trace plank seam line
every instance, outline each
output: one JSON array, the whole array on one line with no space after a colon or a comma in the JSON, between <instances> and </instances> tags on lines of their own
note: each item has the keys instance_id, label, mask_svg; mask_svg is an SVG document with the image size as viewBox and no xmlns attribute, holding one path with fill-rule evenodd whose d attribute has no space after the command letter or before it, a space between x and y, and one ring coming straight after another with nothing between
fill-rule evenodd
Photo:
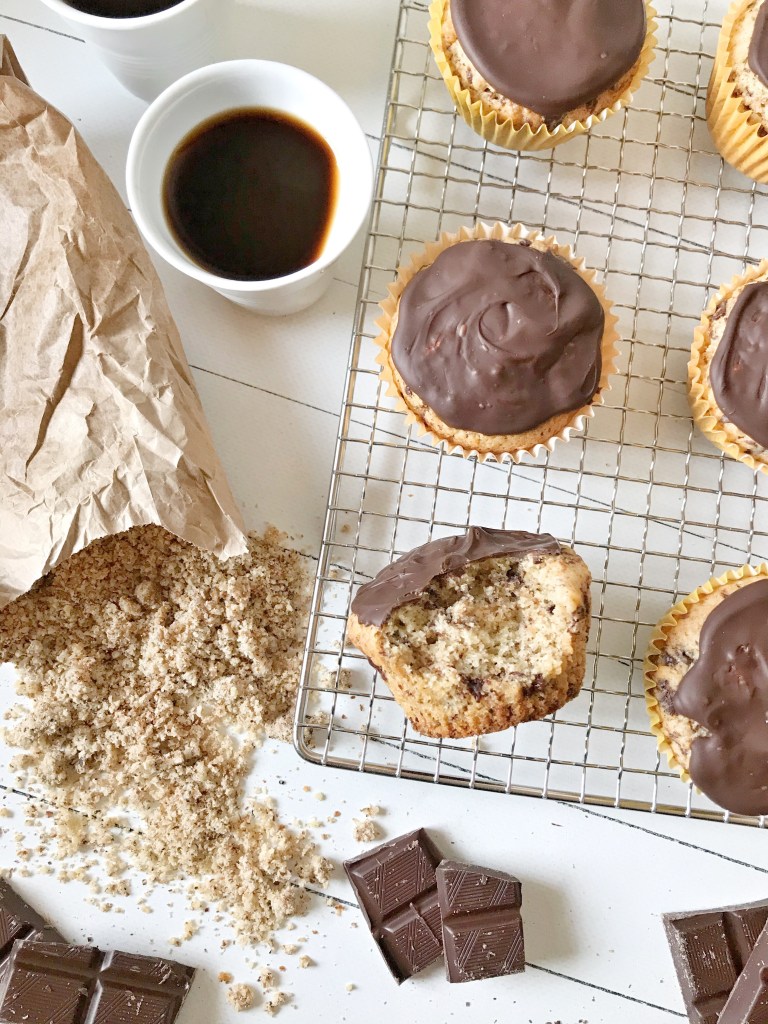
<instances>
[{"instance_id":1,"label":"plank seam line","mask_svg":"<svg viewBox=\"0 0 768 1024\"><path fill-rule=\"evenodd\" d=\"M36 29L56 35L60 37L70 39L82 43L86 42L83 38L46 26L31 22L6 14L0 14L1 18Z\"/></svg>"}]
</instances>

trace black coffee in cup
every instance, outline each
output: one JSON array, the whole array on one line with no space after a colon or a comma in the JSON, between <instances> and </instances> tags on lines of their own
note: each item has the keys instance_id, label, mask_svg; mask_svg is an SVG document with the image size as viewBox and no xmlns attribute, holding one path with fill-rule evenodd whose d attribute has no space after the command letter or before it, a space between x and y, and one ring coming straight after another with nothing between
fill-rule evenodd
<instances>
[{"instance_id":1,"label":"black coffee in cup","mask_svg":"<svg viewBox=\"0 0 768 1024\"><path fill-rule=\"evenodd\" d=\"M158 13L179 5L184 0L64 0L67 6L84 13L95 16L119 19L124 18L134 18Z\"/></svg>"},{"instance_id":2,"label":"black coffee in cup","mask_svg":"<svg viewBox=\"0 0 768 1024\"><path fill-rule=\"evenodd\" d=\"M327 142L310 126L284 113L257 108L230 109L204 122L186 136L172 154L164 177L163 194L166 219L180 247L202 268L218 276L234 280L259 281L290 275L310 265L320 256L332 222L335 205L338 174L335 156Z\"/></svg>"}]
</instances>

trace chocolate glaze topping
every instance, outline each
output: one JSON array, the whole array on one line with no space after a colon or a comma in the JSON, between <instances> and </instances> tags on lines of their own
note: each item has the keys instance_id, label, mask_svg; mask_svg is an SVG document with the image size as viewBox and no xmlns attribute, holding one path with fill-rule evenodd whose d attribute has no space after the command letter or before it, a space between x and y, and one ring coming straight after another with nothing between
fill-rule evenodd
<instances>
[{"instance_id":1,"label":"chocolate glaze topping","mask_svg":"<svg viewBox=\"0 0 768 1024\"><path fill-rule=\"evenodd\" d=\"M762 580L739 588L723 600L706 618L701 632L699 657L683 679L673 699L674 710L705 727L711 735L695 738L691 749L690 775L696 785L720 806L732 812L753 815L768 813L768 580Z\"/></svg>"},{"instance_id":2,"label":"chocolate glaze topping","mask_svg":"<svg viewBox=\"0 0 768 1024\"><path fill-rule=\"evenodd\" d=\"M473 240L450 246L408 283L401 296L391 350L393 362L404 381L448 426L489 435L520 434L544 423L553 416L587 406L598 389L602 366L601 344L605 320L604 310L592 289L563 258L525 245L493 240Z\"/></svg>"},{"instance_id":3,"label":"chocolate glaze topping","mask_svg":"<svg viewBox=\"0 0 768 1024\"><path fill-rule=\"evenodd\" d=\"M751 69L768 88L768 6L764 2L758 13L748 55L748 62Z\"/></svg>"},{"instance_id":4,"label":"chocolate glaze topping","mask_svg":"<svg viewBox=\"0 0 768 1024\"><path fill-rule=\"evenodd\" d=\"M618 83L638 60L646 38L646 10L644 0L451 0L451 16L459 41L473 65L498 93L550 120L559 119Z\"/></svg>"},{"instance_id":5,"label":"chocolate glaze topping","mask_svg":"<svg viewBox=\"0 0 768 1024\"><path fill-rule=\"evenodd\" d=\"M727 419L764 448L768 448L768 282L756 282L744 288L728 316L726 327L711 364L710 379L715 400ZM768 9L764 4L761 12Z\"/></svg>"},{"instance_id":6,"label":"chocolate glaze topping","mask_svg":"<svg viewBox=\"0 0 768 1024\"><path fill-rule=\"evenodd\" d=\"M370 582L361 587L352 603L352 611L363 625L381 626L395 609L419 597L434 579L442 575L459 571L469 564L486 558L509 555L523 557L532 553L556 554L561 550L559 542L549 535L475 527L471 527L463 534L435 540L410 551L385 568Z\"/></svg>"}]
</instances>

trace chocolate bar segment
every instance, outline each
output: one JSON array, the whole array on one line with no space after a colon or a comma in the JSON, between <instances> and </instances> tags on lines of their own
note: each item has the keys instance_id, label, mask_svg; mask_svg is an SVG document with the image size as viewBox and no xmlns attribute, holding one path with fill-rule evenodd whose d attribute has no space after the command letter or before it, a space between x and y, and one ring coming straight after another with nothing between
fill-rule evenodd
<instances>
[{"instance_id":1,"label":"chocolate bar segment","mask_svg":"<svg viewBox=\"0 0 768 1024\"><path fill-rule=\"evenodd\" d=\"M736 982L721 1012L718 1024L766 1024L768 1020L768 923L759 935L751 955Z\"/></svg>"},{"instance_id":2,"label":"chocolate bar segment","mask_svg":"<svg viewBox=\"0 0 768 1024\"><path fill-rule=\"evenodd\" d=\"M0 979L2 979L5 965L17 940L28 939L35 941L56 942L64 942L63 937L36 911L20 897L6 881L0 879Z\"/></svg>"},{"instance_id":3,"label":"chocolate bar segment","mask_svg":"<svg viewBox=\"0 0 768 1024\"><path fill-rule=\"evenodd\" d=\"M692 1024L718 1024L721 1013L768 920L768 900L755 903L722 908L710 911L664 915L664 924L687 1013Z\"/></svg>"},{"instance_id":4,"label":"chocolate bar segment","mask_svg":"<svg viewBox=\"0 0 768 1024\"><path fill-rule=\"evenodd\" d=\"M522 889L520 881L511 875L451 861L442 861L436 872L439 904L443 920L443 941L448 980L455 983L478 980L522 972L525 967L523 926L521 917Z\"/></svg>"},{"instance_id":5,"label":"chocolate bar segment","mask_svg":"<svg viewBox=\"0 0 768 1024\"><path fill-rule=\"evenodd\" d=\"M355 891L361 908L375 940L391 972L399 983L422 970L439 957L442 949L441 921L437 895L435 870L441 859L440 853L422 828L397 839L384 843L370 851L344 863L344 868Z\"/></svg>"},{"instance_id":6,"label":"chocolate bar segment","mask_svg":"<svg viewBox=\"0 0 768 1024\"><path fill-rule=\"evenodd\" d=\"M0 988L0 1024L139 1024L174 1024L191 984L195 969L164 959L111 952L105 953L95 947L23 941L15 943Z\"/></svg>"}]
</instances>

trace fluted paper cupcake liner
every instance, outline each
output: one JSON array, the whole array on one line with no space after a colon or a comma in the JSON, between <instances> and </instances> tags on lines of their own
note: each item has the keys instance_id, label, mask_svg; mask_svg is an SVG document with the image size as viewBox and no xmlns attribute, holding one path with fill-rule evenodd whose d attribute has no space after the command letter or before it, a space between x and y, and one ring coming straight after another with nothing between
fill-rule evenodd
<instances>
[{"instance_id":1,"label":"fluted paper cupcake liner","mask_svg":"<svg viewBox=\"0 0 768 1024\"><path fill-rule=\"evenodd\" d=\"M535 151L549 149L580 136L629 104L646 75L653 58L656 45L656 11L650 3L646 3L647 15L647 29L646 40L630 84L613 104L581 121L575 121L570 126L558 125L552 132L545 124L534 130L528 123L518 124L504 117L482 100L473 100L470 92L462 83L451 67L442 43L442 25L446 0L432 0L429 9L429 24L430 44L439 70L458 111L470 127L484 139L506 149Z\"/></svg>"},{"instance_id":2,"label":"fluted paper cupcake liner","mask_svg":"<svg viewBox=\"0 0 768 1024\"><path fill-rule=\"evenodd\" d=\"M764 260L759 266L750 268L746 273L735 276L729 284L723 285L710 301L695 332L688 369L689 399L694 420L701 431L718 449L748 466L754 471L768 473L768 455L756 455L746 450L730 435L722 411L717 407L707 383L704 361L704 356L711 342L711 318L720 303L729 301L735 294L754 281L768 278L768 260Z\"/></svg>"},{"instance_id":3,"label":"fluted paper cupcake liner","mask_svg":"<svg viewBox=\"0 0 768 1024\"><path fill-rule=\"evenodd\" d=\"M405 414L408 423L417 426L421 434L436 446L444 444L448 453L459 452L466 457L476 456L482 460L501 461L507 457L518 464L527 454L534 457L544 450L552 452L558 441L567 442L572 434L583 429L586 420L593 417L595 407L603 404L605 395L610 388L609 378L616 370L618 332L616 328L618 318L614 315L603 285L598 282L594 271L587 268L584 261L575 258L570 247L558 244L554 236L545 237L520 225L509 226L498 222L492 225L480 223L471 228L464 227L454 233L444 232L438 240L412 256L409 262L399 269L396 281L388 286L389 296L379 304L383 314L376 322L381 332L375 341L380 350L376 358L381 367L381 377L388 384L387 395L396 400L396 408ZM523 239L543 244L548 250L564 258L591 288L598 298L605 315L605 324L601 346L602 356L602 370L598 388L591 402L572 413L567 425L547 440L522 448L500 447L480 452L455 442L447 435L458 432L445 424L446 436L424 422L408 405L396 384L391 356L391 342L397 323L397 314L400 298L406 286L419 271L432 264L440 253L451 246L466 241L484 239L502 240L513 244Z\"/></svg>"},{"instance_id":4,"label":"fluted paper cupcake liner","mask_svg":"<svg viewBox=\"0 0 768 1024\"><path fill-rule=\"evenodd\" d=\"M748 108L740 96L735 95L735 84L731 79L734 69L731 59L731 41L736 22L755 0L736 0L729 9L722 25L708 90L706 107L708 127L719 152L724 159L742 173L754 180L763 183L768 183L768 137L759 133L763 123L760 116Z\"/></svg>"},{"instance_id":5,"label":"fluted paper cupcake liner","mask_svg":"<svg viewBox=\"0 0 768 1024\"><path fill-rule=\"evenodd\" d=\"M670 634L697 604L723 587L738 581L759 577L768 578L768 564L763 563L756 566L745 566L739 569L730 570L720 577L712 578L674 606L657 624L652 634L644 663L644 681L646 704L650 720L650 730L656 739L660 753L666 757L670 767L678 771L683 781L687 783L691 781L688 771L678 760L674 750L663 728L663 720L656 692L656 658L665 650Z\"/></svg>"}]
</instances>

